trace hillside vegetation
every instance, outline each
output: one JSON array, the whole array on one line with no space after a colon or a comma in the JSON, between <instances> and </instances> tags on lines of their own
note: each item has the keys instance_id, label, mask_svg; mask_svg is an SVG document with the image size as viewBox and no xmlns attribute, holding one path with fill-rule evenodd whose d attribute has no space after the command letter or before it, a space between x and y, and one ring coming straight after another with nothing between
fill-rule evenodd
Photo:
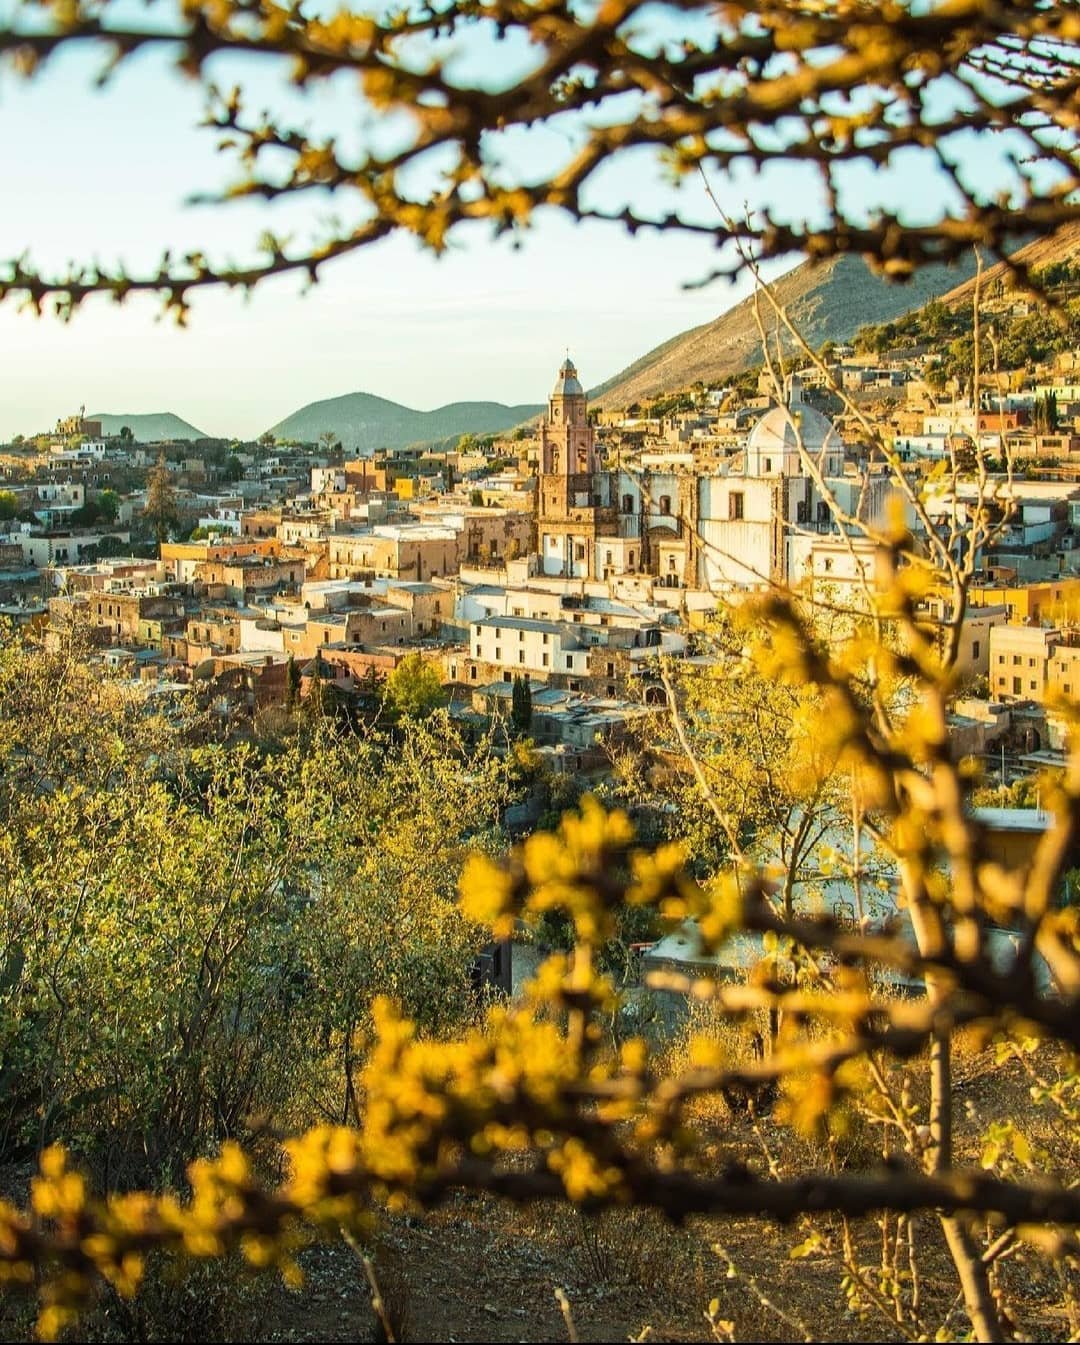
<instances>
[{"instance_id":1,"label":"hillside vegetation","mask_svg":"<svg viewBox=\"0 0 1080 1345\"><path fill-rule=\"evenodd\" d=\"M174 440L195 440L207 438L207 434L172 412L138 414L96 413L88 418L101 421L103 433L108 436L118 435L125 426L129 429L137 442L150 443Z\"/></svg>"},{"instance_id":2,"label":"hillside vegetation","mask_svg":"<svg viewBox=\"0 0 1080 1345\"><path fill-rule=\"evenodd\" d=\"M993 369L995 361L1002 370L1017 370L1043 362L1060 353L1075 349L1080 338L1080 228L1072 228L1052 243L1044 240L1018 252L1015 259L1030 268L1031 276L1045 297L1039 300L1020 291L1004 265L987 269L979 285L979 308L982 327L980 358L984 373ZM891 322L861 326L855 337L856 348L864 352L899 355L921 349L937 352L924 374L933 385L942 386L952 377L964 383L972 377L974 366L974 314L975 284L972 280L916 311Z\"/></svg>"}]
</instances>

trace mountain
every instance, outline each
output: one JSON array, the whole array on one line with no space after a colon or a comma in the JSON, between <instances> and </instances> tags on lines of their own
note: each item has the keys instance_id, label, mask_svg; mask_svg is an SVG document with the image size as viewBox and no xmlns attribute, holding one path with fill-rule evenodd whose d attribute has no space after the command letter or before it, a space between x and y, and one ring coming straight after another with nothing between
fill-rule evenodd
<instances>
[{"instance_id":1,"label":"mountain","mask_svg":"<svg viewBox=\"0 0 1080 1345\"><path fill-rule=\"evenodd\" d=\"M508 406L494 402L456 402L427 412L415 410L365 392L350 394L309 404L272 427L270 432L276 438L315 442L325 433L333 433L347 451L369 454L381 448L397 448L455 438L464 433L487 434L508 430L537 415L543 409L538 405Z\"/></svg>"},{"instance_id":2,"label":"mountain","mask_svg":"<svg viewBox=\"0 0 1080 1345\"><path fill-rule=\"evenodd\" d=\"M102 421L102 433L107 436L118 435L123 427L128 427L136 441L146 443L175 440L195 440L209 437L205 433L171 412L142 414L124 414L96 413L86 419Z\"/></svg>"},{"instance_id":3,"label":"mountain","mask_svg":"<svg viewBox=\"0 0 1080 1345\"><path fill-rule=\"evenodd\" d=\"M1037 239L1011 254L1011 259L1036 273L1046 267L1061 263L1075 262L1080 256L1080 223L1071 223L1064 226L1050 237ZM974 297L975 281L973 276L941 295L942 302L952 309L970 306ZM1002 262L985 268L980 284L981 295L991 297L997 282L1002 281L1007 289L1010 282L1009 272Z\"/></svg>"},{"instance_id":4,"label":"mountain","mask_svg":"<svg viewBox=\"0 0 1080 1345\"><path fill-rule=\"evenodd\" d=\"M974 272L974 259L951 266L922 267L906 284L890 282L873 274L860 256L845 255L817 264L803 262L772 285L773 292L805 339L816 349L827 340L848 341L862 325L892 321L956 286ZM761 362L761 341L751 296L711 322L682 333L660 345L589 393L591 401L603 407L619 408L699 382L716 383ZM776 325L769 302L763 298L759 307L767 333Z\"/></svg>"}]
</instances>

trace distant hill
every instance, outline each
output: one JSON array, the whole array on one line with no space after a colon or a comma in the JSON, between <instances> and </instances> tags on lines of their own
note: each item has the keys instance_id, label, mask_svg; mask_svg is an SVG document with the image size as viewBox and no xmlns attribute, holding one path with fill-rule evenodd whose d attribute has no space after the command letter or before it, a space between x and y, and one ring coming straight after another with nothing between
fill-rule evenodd
<instances>
[{"instance_id":1,"label":"distant hill","mask_svg":"<svg viewBox=\"0 0 1080 1345\"><path fill-rule=\"evenodd\" d=\"M124 426L128 427L136 441L144 443L175 440L195 440L209 437L205 433L171 412L164 413L132 414L95 413L86 419L102 421L102 433L108 436L118 435Z\"/></svg>"},{"instance_id":2,"label":"distant hill","mask_svg":"<svg viewBox=\"0 0 1080 1345\"><path fill-rule=\"evenodd\" d=\"M272 427L270 432L276 438L315 442L327 431L339 439L346 451L368 454L382 448L397 448L455 438L464 433L489 434L508 430L537 415L542 409L540 405L507 406L497 402L456 402L427 412L415 410L368 393L357 392L309 404Z\"/></svg>"},{"instance_id":3,"label":"distant hill","mask_svg":"<svg viewBox=\"0 0 1080 1345\"><path fill-rule=\"evenodd\" d=\"M848 341L862 325L891 321L941 295L972 275L975 261L921 268L907 284L891 283L873 274L860 256L846 255L815 265L804 261L772 286L777 297L810 345L816 349L827 340ZM700 382L718 382L761 362L761 344L752 298L748 298L711 322L678 335L659 346L590 392L590 400L602 406L620 408ZM768 332L773 328L770 306L762 299L761 314Z\"/></svg>"}]
</instances>

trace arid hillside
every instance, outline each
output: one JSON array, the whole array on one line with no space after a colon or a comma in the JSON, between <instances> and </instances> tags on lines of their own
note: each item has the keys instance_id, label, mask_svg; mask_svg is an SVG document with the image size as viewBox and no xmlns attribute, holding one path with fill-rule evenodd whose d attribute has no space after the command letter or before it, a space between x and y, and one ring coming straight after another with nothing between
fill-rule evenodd
<instances>
[{"instance_id":1,"label":"arid hillside","mask_svg":"<svg viewBox=\"0 0 1080 1345\"><path fill-rule=\"evenodd\" d=\"M1014 260L1036 272L1045 267L1065 261L1069 261L1080 255L1080 222L1063 227L1053 238L1035 240L1013 254ZM975 280L974 274L942 296L942 302L954 309L971 305L974 294ZM985 294L989 295L993 287L1000 281L1008 282L1009 272L1003 263L997 263L984 271L981 283Z\"/></svg>"},{"instance_id":2,"label":"arid hillside","mask_svg":"<svg viewBox=\"0 0 1080 1345\"><path fill-rule=\"evenodd\" d=\"M815 266L805 261L776 282L775 293L808 340L815 347L827 340L848 341L863 324L885 322L903 315L957 286L974 271L974 261L952 267L927 267L906 284L893 283L873 274L861 257L843 256ZM752 298L748 298L707 324L682 333L654 349L590 393L593 401L602 407L617 408L702 381L708 383L726 378L760 361L760 336Z\"/></svg>"}]
</instances>

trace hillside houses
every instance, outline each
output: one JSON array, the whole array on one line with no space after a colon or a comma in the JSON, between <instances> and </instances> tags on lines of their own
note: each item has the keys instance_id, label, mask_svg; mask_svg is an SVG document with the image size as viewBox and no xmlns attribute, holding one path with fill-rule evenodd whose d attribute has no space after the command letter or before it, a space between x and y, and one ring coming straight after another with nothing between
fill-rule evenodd
<instances>
[{"instance_id":1,"label":"hillside houses","mask_svg":"<svg viewBox=\"0 0 1080 1345\"><path fill-rule=\"evenodd\" d=\"M603 703L600 720L663 700L657 660L685 658L719 606L784 585L813 602L859 607L876 574L876 547L860 531L886 519L894 484L889 470L831 389L845 388L877 423L923 487L926 516L937 525L989 510L997 522L961 625L959 674L1011 704L1040 708L1075 683L1069 577L1080 563L1080 478L1068 479L1080 394L1068 371L985 391L975 407L956 394L935 395L922 377L931 351L867 356L836 346L827 366L789 375L778 397L771 378L671 398L659 413L592 412L572 360L564 361L535 430L462 444L460 451L398 448L367 458L330 457L324 445L138 445L81 433L19 455L33 478L13 483L16 516L0 525L0 546L58 622L85 621L112 674L223 686L250 710L290 694L287 667L324 678L342 699L362 705L411 649L436 667L455 705L473 715L494 713L518 679L529 680L546 709L536 724L550 746L567 746L548 720L585 721L584 704ZM1011 451L1022 443L1036 461L1055 458L1057 474L989 472L981 500L970 476L935 473L933 463ZM147 473L166 461L176 497L170 538L155 546L145 513ZM944 632L952 621L948 595L930 594L919 609L928 630ZM1035 424L1036 399L1053 393L1058 419L1053 432ZM909 506L908 523L918 536L924 520ZM93 515L108 490L108 522Z\"/></svg>"}]
</instances>

